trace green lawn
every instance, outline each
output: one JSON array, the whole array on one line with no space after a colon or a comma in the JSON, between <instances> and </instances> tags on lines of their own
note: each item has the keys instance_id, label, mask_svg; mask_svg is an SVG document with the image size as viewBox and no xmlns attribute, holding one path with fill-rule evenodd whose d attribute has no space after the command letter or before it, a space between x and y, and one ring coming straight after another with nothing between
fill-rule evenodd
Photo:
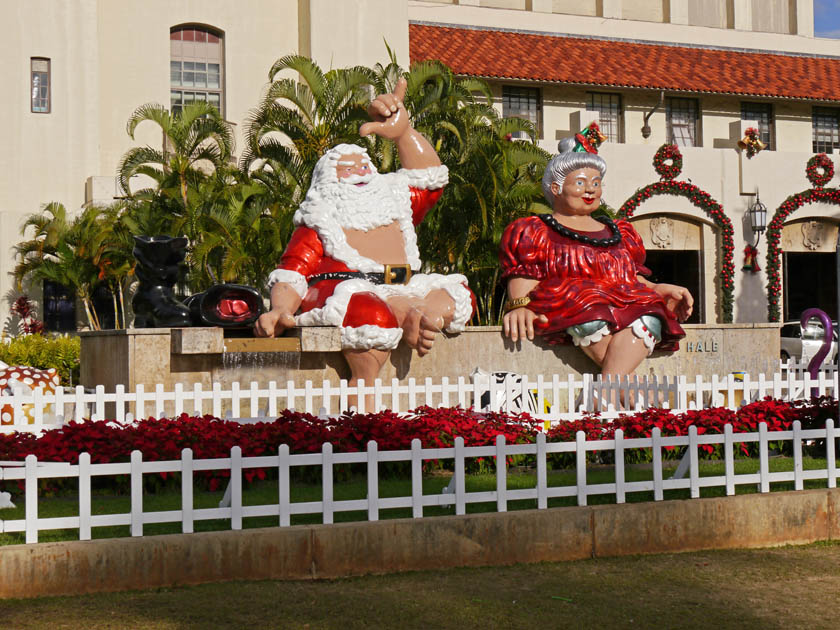
<instances>
[{"instance_id":1,"label":"green lawn","mask_svg":"<svg viewBox=\"0 0 840 630\"><path fill-rule=\"evenodd\" d=\"M74 496L40 497L38 505L39 517L43 518L78 515L78 498ZM263 481L244 486L242 502L246 505L277 504L277 482ZM130 498L126 495L94 493L92 508L93 514L113 514L130 512ZM181 505L180 490L169 490L143 495L144 511L180 510ZM364 499L368 491L365 478L353 477L346 480L337 480L334 486L334 500ZM291 483L292 502L320 501L321 497L321 483ZM387 479L379 481L380 497L410 496L411 491L410 479ZM536 475L532 469L508 474L508 489L534 488L536 484ZM467 492L495 490L495 476L491 474L468 475L466 482ZM451 479L450 475L444 473L424 476L423 491L425 495L439 494ZM212 492L195 489L194 508L217 508L224 491ZM607 466L595 466L587 470L587 484L609 483L614 481L614 468ZM575 471L548 471L548 486L575 486ZM78 539L78 530L43 530L39 534L39 542ZM128 525L93 528L93 538L110 538L130 535ZM7 520L23 519L26 515L23 495L12 495L17 507L0 511L0 518ZM653 479L650 466L627 466L625 481L640 481ZM231 527L228 519L195 521L195 531L227 530ZM151 535L181 532L181 523L145 525L144 534ZM243 528L278 526L277 517L253 517L243 519ZM720 462L700 462L700 476L724 475L724 464ZM793 471L793 459L785 457L772 457L769 464L772 472ZM736 475L758 472L758 460L747 459L734 462ZM334 522L367 520L366 511L335 512ZM467 513L492 512L496 510L496 503L467 503ZM24 533L0 533L0 545L24 543ZM380 519L410 517L410 509L380 510ZM292 516L292 524L309 524L322 522L319 514ZM537 508L536 500L508 501L508 510ZM426 507L423 515L430 516L454 514L454 506L448 507ZM653 501L653 492L627 493L626 502ZM615 495L595 495L587 497L590 505L615 503ZM824 459L804 458L804 469L824 469L827 463ZM549 507L578 505L575 497L549 499ZM665 491L665 500L689 498L689 490ZM724 496L725 488L701 488L701 496ZM741 494L758 492L755 484L736 485L736 493ZM771 484L772 491L793 490L793 482ZM826 488L825 480L805 481L805 488ZM665 478L670 477L671 471L666 469Z\"/></svg>"},{"instance_id":2,"label":"green lawn","mask_svg":"<svg viewBox=\"0 0 840 630\"><path fill-rule=\"evenodd\" d=\"M129 592L0 601L0 627L18 630L111 629L166 630L268 628L359 630L386 628L413 629L586 629L639 628L646 629L835 630L840 616L840 543L820 543L804 546L589 559L572 562L438 570L331 580L235 582Z\"/></svg>"}]
</instances>

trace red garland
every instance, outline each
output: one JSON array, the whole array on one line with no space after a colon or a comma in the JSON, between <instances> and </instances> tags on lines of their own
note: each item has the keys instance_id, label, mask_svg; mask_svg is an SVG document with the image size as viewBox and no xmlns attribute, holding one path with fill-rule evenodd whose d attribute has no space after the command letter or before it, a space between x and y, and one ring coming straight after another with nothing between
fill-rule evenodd
<instances>
[{"instance_id":1,"label":"red garland","mask_svg":"<svg viewBox=\"0 0 840 630\"><path fill-rule=\"evenodd\" d=\"M821 202L840 206L840 190L817 187L789 197L779 206L768 226L767 235L768 248L767 261L768 321L774 322L780 321L779 299L781 295L780 261L782 252L781 243L781 232L787 218L795 211L807 204Z\"/></svg>"},{"instance_id":2,"label":"red garland","mask_svg":"<svg viewBox=\"0 0 840 630\"><path fill-rule=\"evenodd\" d=\"M768 322L780 322L779 299L781 295L780 261L782 252L781 243L781 232L785 222L792 213L807 204L819 202L840 205L840 189L823 188L824 184L831 180L834 174L834 164L825 153L815 155L806 163L806 176L814 187L789 197L779 206L768 225L767 234L768 249L767 254L767 262ZM822 175L818 170L822 168Z\"/></svg>"},{"instance_id":3,"label":"red garland","mask_svg":"<svg viewBox=\"0 0 840 630\"><path fill-rule=\"evenodd\" d=\"M663 179L640 189L621 206L618 213L619 217L630 218L641 203L653 196L664 194L687 197L692 204L706 212L721 230L722 244L722 259L720 276L721 286L721 307L723 323L731 323L733 318L734 264L734 231L730 220L725 214L722 206L712 198L710 194L687 182L673 180L682 170L682 157L677 145L663 145L654 156L654 167ZM672 160L672 164L665 164L665 160Z\"/></svg>"}]
</instances>

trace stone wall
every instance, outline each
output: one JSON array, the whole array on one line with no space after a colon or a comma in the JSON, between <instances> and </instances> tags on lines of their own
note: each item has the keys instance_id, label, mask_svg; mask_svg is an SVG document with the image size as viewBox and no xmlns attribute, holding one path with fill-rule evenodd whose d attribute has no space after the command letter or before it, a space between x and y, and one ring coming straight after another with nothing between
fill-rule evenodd
<instances>
[{"instance_id":1,"label":"stone wall","mask_svg":"<svg viewBox=\"0 0 840 630\"><path fill-rule=\"evenodd\" d=\"M136 329L82 333L81 362L81 383L88 388L103 384L108 392L120 383L131 389L142 383L148 392L161 383L169 391L178 383L191 388L196 382L209 389L218 381L225 389L235 380L247 386L252 380L263 386L272 381L282 385L291 380L300 388L308 379L316 384L349 377L349 371L341 355L338 328L308 327L292 331L293 335L277 339L224 338L222 329L206 328L178 329ZM598 373L598 368L580 350L572 346L548 346L540 339L514 343L504 337L500 327L468 327L463 334L439 337L431 353L422 359L402 343L394 352L381 373L382 380L433 379L467 377L477 368L487 371L512 371L535 377L539 375ZM675 353L655 353L637 369L639 375L673 376L724 375L738 371L771 373L775 371L779 356L779 327L775 324L732 324L728 325L685 325L686 336Z\"/></svg>"}]
</instances>

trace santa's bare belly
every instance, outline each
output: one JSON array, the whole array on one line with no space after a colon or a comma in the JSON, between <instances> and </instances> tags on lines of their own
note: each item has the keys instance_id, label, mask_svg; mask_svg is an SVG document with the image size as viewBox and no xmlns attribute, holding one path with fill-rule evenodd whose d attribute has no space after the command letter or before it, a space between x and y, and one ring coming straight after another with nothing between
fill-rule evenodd
<instances>
[{"instance_id":1,"label":"santa's bare belly","mask_svg":"<svg viewBox=\"0 0 840 630\"><path fill-rule=\"evenodd\" d=\"M408 263L405 248L405 243L402 232L398 223L395 221L390 224L366 231L344 228L348 244L356 250L362 256L383 264L403 264Z\"/></svg>"}]
</instances>

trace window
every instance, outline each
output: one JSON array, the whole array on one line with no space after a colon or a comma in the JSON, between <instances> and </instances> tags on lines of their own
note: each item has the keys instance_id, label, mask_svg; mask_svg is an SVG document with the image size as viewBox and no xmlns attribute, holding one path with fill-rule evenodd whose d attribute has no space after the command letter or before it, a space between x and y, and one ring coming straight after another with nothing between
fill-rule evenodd
<instances>
[{"instance_id":1,"label":"window","mask_svg":"<svg viewBox=\"0 0 840 630\"><path fill-rule=\"evenodd\" d=\"M666 109L668 142L680 146L690 147L701 146L699 131L699 108L696 100L687 98L668 98L666 102Z\"/></svg>"},{"instance_id":2,"label":"window","mask_svg":"<svg viewBox=\"0 0 840 630\"><path fill-rule=\"evenodd\" d=\"M587 95L587 111L593 111L598 113L598 124L601 131L607 137L607 141L615 143L620 143L624 141L623 118L621 95L616 94L588 92Z\"/></svg>"},{"instance_id":3,"label":"window","mask_svg":"<svg viewBox=\"0 0 840 630\"><path fill-rule=\"evenodd\" d=\"M504 117L519 117L530 121L534 124L537 138L541 138L541 105L540 90L536 88L513 86L503 86L503 92L502 96ZM513 137L522 138L529 138L525 132L516 132Z\"/></svg>"},{"instance_id":4,"label":"window","mask_svg":"<svg viewBox=\"0 0 840 630\"><path fill-rule=\"evenodd\" d=\"M31 111L35 113L50 113L51 104L50 97L50 60L46 58L36 58L31 58Z\"/></svg>"},{"instance_id":5,"label":"window","mask_svg":"<svg viewBox=\"0 0 840 630\"><path fill-rule=\"evenodd\" d=\"M768 103L745 103L741 103L741 120L748 121L757 121L760 140L767 145L767 150L774 150L773 138L774 132L774 124L772 104Z\"/></svg>"},{"instance_id":6,"label":"window","mask_svg":"<svg viewBox=\"0 0 840 630\"><path fill-rule=\"evenodd\" d=\"M814 107L812 114L813 144L813 153L820 153L824 152L829 153L836 148L840 148L840 109L820 107Z\"/></svg>"},{"instance_id":7,"label":"window","mask_svg":"<svg viewBox=\"0 0 840 630\"><path fill-rule=\"evenodd\" d=\"M223 37L215 31L192 26L173 28L170 33L170 72L171 110L173 114L180 112L184 106L196 101L205 101L213 105L222 113L224 109L224 89Z\"/></svg>"},{"instance_id":8,"label":"window","mask_svg":"<svg viewBox=\"0 0 840 630\"><path fill-rule=\"evenodd\" d=\"M53 332L67 332L76 330L76 305L74 291L60 284L45 279L43 286L43 305L45 330Z\"/></svg>"}]
</instances>

